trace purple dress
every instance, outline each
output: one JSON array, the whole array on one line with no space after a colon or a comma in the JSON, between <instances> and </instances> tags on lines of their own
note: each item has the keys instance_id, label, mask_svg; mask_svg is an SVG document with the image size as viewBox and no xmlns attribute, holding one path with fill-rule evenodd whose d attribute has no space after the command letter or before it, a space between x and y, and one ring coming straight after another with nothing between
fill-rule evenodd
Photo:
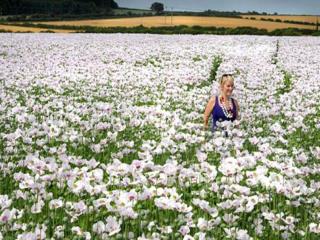
<instances>
[{"instance_id":1,"label":"purple dress","mask_svg":"<svg viewBox=\"0 0 320 240\"><path fill-rule=\"evenodd\" d=\"M217 127L216 122L219 121L233 121L235 120L237 115L237 111L235 103L233 98L231 98L232 104L232 109L231 111L233 115L232 118L227 118L224 113L222 108L219 104L218 96L216 96L215 104L212 111L212 131L214 131Z\"/></svg>"}]
</instances>

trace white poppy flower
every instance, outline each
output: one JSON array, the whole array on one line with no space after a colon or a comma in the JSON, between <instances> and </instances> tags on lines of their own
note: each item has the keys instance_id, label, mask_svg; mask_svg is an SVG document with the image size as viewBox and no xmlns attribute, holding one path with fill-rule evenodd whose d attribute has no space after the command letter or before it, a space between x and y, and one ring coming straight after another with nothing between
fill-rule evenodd
<instances>
[{"instance_id":1,"label":"white poppy flower","mask_svg":"<svg viewBox=\"0 0 320 240\"><path fill-rule=\"evenodd\" d=\"M121 221L118 222L116 218L112 216L108 216L107 220L106 218L105 231L108 232L109 236L111 236L117 233L121 230Z\"/></svg>"}]
</instances>

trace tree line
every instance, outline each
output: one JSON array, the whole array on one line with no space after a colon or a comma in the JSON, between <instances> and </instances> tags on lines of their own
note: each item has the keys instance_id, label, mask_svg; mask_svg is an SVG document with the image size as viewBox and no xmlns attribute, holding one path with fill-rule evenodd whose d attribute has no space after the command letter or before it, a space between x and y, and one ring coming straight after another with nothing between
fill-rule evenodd
<instances>
[{"instance_id":1,"label":"tree line","mask_svg":"<svg viewBox=\"0 0 320 240\"><path fill-rule=\"evenodd\" d=\"M107 12L111 9L118 8L118 4L113 0L0 0L0 15L6 15L29 14L81 14L86 13Z\"/></svg>"}]
</instances>

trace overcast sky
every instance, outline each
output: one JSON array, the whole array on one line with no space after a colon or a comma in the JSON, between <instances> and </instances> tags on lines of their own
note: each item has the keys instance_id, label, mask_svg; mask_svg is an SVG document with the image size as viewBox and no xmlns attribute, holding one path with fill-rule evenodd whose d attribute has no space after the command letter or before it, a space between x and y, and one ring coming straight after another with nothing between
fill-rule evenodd
<instances>
[{"instance_id":1,"label":"overcast sky","mask_svg":"<svg viewBox=\"0 0 320 240\"><path fill-rule=\"evenodd\" d=\"M118 3L119 7L123 7L143 9L150 9L151 4L154 2L159 2L163 3L165 7L169 10L173 9L174 10L197 11L201 11L210 9L214 10L227 11L238 11L245 12L254 10L259 12L263 12L274 13L274 12L286 14L305 14L320 15L320 0L222 0L176 0L114 0Z\"/></svg>"}]
</instances>

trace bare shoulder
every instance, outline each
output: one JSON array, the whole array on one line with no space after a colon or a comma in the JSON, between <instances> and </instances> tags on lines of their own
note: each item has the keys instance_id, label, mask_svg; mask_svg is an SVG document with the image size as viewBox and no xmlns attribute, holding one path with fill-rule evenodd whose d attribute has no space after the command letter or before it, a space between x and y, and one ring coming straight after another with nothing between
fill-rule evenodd
<instances>
[{"instance_id":1,"label":"bare shoulder","mask_svg":"<svg viewBox=\"0 0 320 240\"><path fill-rule=\"evenodd\" d=\"M212 95L209 101L209 103L213 104L211 103L213 103L214 105L216 97L216 96L213 95L213 97Z\"/></svg>"},{"instance_id":2,"label":"bare shoulder","mask_svg":"<svg viewBox=\"0 0 320 240\"><path fill-rule=\"evenodd\" d=\"M214 96L210 97L210 98L207 104L205 112L206 111L208 113L210 113L212 111L215 104L215 96Z\"/></svg>"}]
</instances>

